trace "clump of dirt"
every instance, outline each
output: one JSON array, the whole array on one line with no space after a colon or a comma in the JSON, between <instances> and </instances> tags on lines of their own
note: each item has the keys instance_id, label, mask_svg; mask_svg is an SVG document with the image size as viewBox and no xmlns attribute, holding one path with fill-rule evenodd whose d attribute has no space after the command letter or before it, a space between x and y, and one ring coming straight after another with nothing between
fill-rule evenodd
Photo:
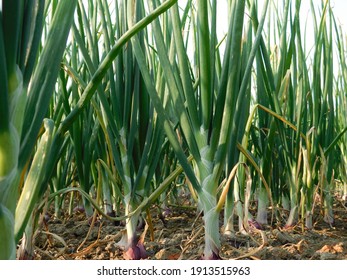
<instances>
[{"instance_id":1,"label":"clump of dirt","mask_svg":"<svg viewBox=\"0 0 347 280\"><path fill-rule=\"evenodd\" d=\"M274 228L268 227L262 230L251 229L249 236L237 233L227 236L222 234L221 241L222 245L220 255L222 259L254 259L277 260L334 260L347 259L347 212L344 207L337 204L335 210L335 220L334 225L330 226L317 217L313 230L305 230L299 225L289 229ZM82 212L60 219L51 218L43 228L36 234L34 255L34 259L62 259L69 260L73 259L82 260L92 259L97 260L108 260L123 259L123 252L116 244L121 238L124 226L115 226L114 222L103 219L97 220L92 227ZM192 208L172 206L170 216L165 218L158 217L156 208L150 210L153 226L147 230L144 244L148 254L148 259L168 260L185 259L200 259L203 253L204 239L204 230L201 216Z\"/></svg>"}]
</instances>

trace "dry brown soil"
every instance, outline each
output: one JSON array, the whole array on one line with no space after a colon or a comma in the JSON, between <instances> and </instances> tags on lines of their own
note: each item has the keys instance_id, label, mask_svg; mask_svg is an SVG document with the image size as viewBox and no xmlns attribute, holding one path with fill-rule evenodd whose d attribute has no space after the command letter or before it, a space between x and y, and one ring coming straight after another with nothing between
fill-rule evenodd
<instances>
[{"instance_id":1,"label":"dry brown soil","mask_svg":"<svg viewBox=\"0 0 347 280\"><path fill-rule=\"evenodd\" d=\"M252 230L248 236L236 233L232 236L222 236L222 245L220 254L222 259L255 259L278 260L305 260L309 259L322 260L334 260L347 259L347 211L345 205L340 201L336 201L334 208L335 221L333 225L326 225L318 212L314 217L314 230L303 230L300 224L290 229L285 230L279 226L265 227L263 231ZM104 260L123 259L122 251L116 244L120 239L123 226L115 226L113 222L103 219L99 219L92 228L82 212L69 216L59 219L51 217L46 225L41 228L36 234L34 252L34 259L64 259L69 260L74 259L83 260L87 259ZM204 244L202 219L193 208L171 206L171 215L162 220L158 217L156 209L151 209L151 214L153 225L147 232L145 236L145 247L148 253L148 259L200 259L203 252L203 244Z\"/></svg>"}]
</instances>

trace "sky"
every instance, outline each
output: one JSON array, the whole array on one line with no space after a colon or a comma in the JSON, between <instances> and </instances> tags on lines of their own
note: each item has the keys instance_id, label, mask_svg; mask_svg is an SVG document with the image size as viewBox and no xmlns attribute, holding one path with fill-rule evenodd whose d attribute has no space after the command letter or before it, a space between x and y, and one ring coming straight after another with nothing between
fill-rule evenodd
<instances>
[{"instance_id":1,"label":"sky","mask_svg":"<svg viewBox=\"0 0 347 280\"><path fill-rule=\"evenodd\" d=\"M331 5L333 8L334 13L337 18L338 18L340 23L344 29L347 34L347 15L346 17L347 9L347 1L345 0L333 0L332 2L331 0ZM303 0L303 2L310 2L307 0ZM317 2L319 2L318 0Z\"/></svg>"},{"instance_id":2,"label":"sky","mask_svg":"<svg viewBox=\"0 0 347 280\"><path fill-rule=\"evenodd\" d=\"M300 22L303 26L307 21L306 29L307 28L305 37L306 43L306 51L310 50L314 45L314 37L313 27L310 9L311 9L310 0L301 0L301 15ZM341 26L347 40L347 0L330 0L330 4L338 24ZM227 31L227 25L228 27L227 18L227 4L228 0L217 0L218 14L218 37L221 38ZM258 0L258 5L259 9L258 13L260 18L265 1L266 0ZM321 7L322 0L313 0L314 5L317 5L317 7ZM272 1L276 3L282 3L283 0L268 0L270 5ZM304 26L301 27L302 35L304 35ZM316 9L316 14L320 9ZM334 67L338 67L335 63ZM292 0L294 4L295 1L296 0ZM182 0L178 1L187 2Z\"/></svg>"},{"instance_id":3,"label":"sky","mask_svg":"<svg viewBox=\"0 0 347 280\"><path fill-rule=\"evenodd\" d=\"M331 5L333 9L335 15L347 35L347 1L345 0L330 0ZM306 17L309 13L310 9L310 0L302 0L301 5L302 16L301 20L305 19L302 17ZM226 14L227 10L227 0L219 0L217 1L218 9L218 13L222 15L223 14L227 15ZM223 26L227 26L227 22L224 22L226 18L225 16L222 16L217 19L220 21L220 25ZM258 4L261 8L263 7L262 3L266 2L263 0L258 0ZM314 4L320 5L321 4L321 0L313 0ZM271 4L271 1L277 2L281 3L282 0L270 0L269 4ZM186 2L183 0L178 0L181 2ZM260 15L261 11L259 11ZM295 0L293 0L294 3Z\"/></svg>"}]
</instances>

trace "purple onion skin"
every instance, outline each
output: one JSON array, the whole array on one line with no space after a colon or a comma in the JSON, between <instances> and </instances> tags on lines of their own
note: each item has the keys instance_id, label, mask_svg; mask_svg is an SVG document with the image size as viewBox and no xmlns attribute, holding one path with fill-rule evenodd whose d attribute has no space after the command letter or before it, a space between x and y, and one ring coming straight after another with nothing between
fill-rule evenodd
<instances>
[{"instance_id":1,"label":"purple onion skin","mask_svg":"<svg viewBox=\"0 0 347 280\"><path fill-rule=\"evenodd\" d=\"M219 253L212 252L212 255L208 256L203 255L202 258L202 260L221 260L221 256L220 258Z\"/></svg>"},{"instance_id":2,"label":"purple onion skin","mask_svg":"<svg viewBox=\"0 0 347 280\"><path fill-rule=\"evenodd\" d=\"M140 250L136 245L134 246L130 246L123 254L124 259L129 260L139 260L141 259L141 255Z\"/></svg>"},{"instance_id":3,"label":"purple onion skin","mask_svg":"<svg viewBox=\"0 0 347 280\"><path fill-rule=\"evenodd\" d=\"M172 215L172 210L170 208L166 207L165 208L162 212L161 215L165 218L166 218Z\"/></svg>"},{"instance_id":4,"label":"purple onion skin","mask_svg":"<svg viewBox=\"0 0 347 280\"><path fill-rule=\"evenodd\" d=\"M76 206L73 210L74 212L79 213L84 213L85 211L84 207L80 205L78 206Z\"/></svg>"},{"instance_id":5,"label":"purple onion skin","mask_svg":"<svg viewBox=\"0 0 347 280\"><path fill-rule=\"evenodd\" d=\"M137 244L135 240L134 242L132 242L124 252L123 255L124 259L129 260L135 260L146 259L148 256L144 246L142 242L138 240Z\"/></svg>"},{"instance_id":6,"label":"purple onion skin","mask_svg":"<svg viewBox=\"0 0 347 280\"><path fill-rule=\"evenodd\" d=\"M139 248L140 252L141 259L145 259L149 256L148 255L145 248L143 243L139 242L138 241L137 247Z\"/></svg>"},{"instance_id":7,"label":"purple onion skin","mask_svg":"<svg viewBox=\"0 0 347 280\"><path fill-rule=\"evenodd\" d=\"M43 216L43 221L46 225L50 220L50 218L51 218L49 214L45 213Z\"/></svg>"},{"instance_id":8,"label":"purple onion skin","mask_svg":"<svg viewBox=\"0 0 347 280\"><path fill-rule=\"evenodd\" d=\"M248 220L249 227L250 226L254 227L254 228L259 230L263 230L263 226L255 220Z\"/></svg>"}]
</instances>

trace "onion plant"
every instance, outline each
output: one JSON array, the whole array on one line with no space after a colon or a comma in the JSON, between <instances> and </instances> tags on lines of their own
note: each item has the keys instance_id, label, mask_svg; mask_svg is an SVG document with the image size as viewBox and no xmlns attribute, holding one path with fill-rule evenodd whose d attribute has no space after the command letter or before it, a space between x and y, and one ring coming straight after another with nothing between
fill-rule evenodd
<instances>
[{"instance_id":1,"label":"onion plant","mask_svg":"<svg viewBox=\"0 0 347 280\"><path fill-rule=\"evenodd\" d=\"M261 105L256 122L258 129L253 141L257 152L259 165L266 180L270 184L273 202L291 211L285 223L287 227L293 226L298 220L299 214L304 221L304 225L308 228L312 228L313 224L312 220L315 195L320 194L324 203L324 219L329 223L333 222L331 208L332 204L330 187L333 182L333 170L339 167L332 162L335 156L336 144L345 131L344 127L338 128L335 110L337 104L334 100L333 41L333 26L334 18L327 0L322 7L322 15L318 20L315 13L315 7L312 3L312 14L314 25L315 43L312 56L313 66L311 73L309 63L311 58L307 54L305 36L301 31L300 10L301 1L295 1L294 6L291 1L285 1L283 19L276 24L271 24L267 34L268 38L267 46L264 40L261 46L263 51L257 55L257 102ZM258 215L257 220L261 223L267 223L267 198L263 196L261 187L258 192ZM270 52L272 43L275 43L275 52ZM281 16L277 7L275 20ZM273 41L271 35L275 33ZM289 208L286 201L290 203ZM280 39L277 45L277 38Z\"/></svg>"},{"instance_id":2,"label":"onion plant","mask_svg":"<svg viewBox=\"0 0 347 280\"><path fill-rule=\"evenodd\" d=\"M37 153L42 153L43 148L46 156L30 164L36 142L43 119L47 113L53 91L57 78L61 61L72 22L77 1L54 1L49 5L45 5L45 1L2 1L1 6L0 46L1 72L1 115L0 176L1 222L5 229L1 231L1 259L11 259L15 257L16 244L20 239L36 204L44 192L62 153L66 147L65 142L65 133L90 100L112 62L129 38L167 9L174 1L165 2L162 6L139 22L136 26L124 34L106 56L103 62L93 74L93 78L86 86L84 93L73 109L69 108L63 120L61 114L57 116L61 123L60 127L53 136L50 121L47 122L49 131L48 137L52 137L52 142L45 137L42 141L49 140L48 145L42 145L37 149ZM42 29L47 27L43 21L46 15L53 16L50 27L48 32L41 45ZM31 173L37 177L29 181L28 188L24 188L17 206L19 188ZM46 170L43 175L40 170ZM40 57L37 62L37 53ZM31 195L26 194L30 190Z\"/></svg>"},{"instance_id":3,"label":"onion plant","mask_svg":"<svg viewBox=\"0 0 347 280\"><path fill-rule=\"evenodd\" d=\"M346 133L347 127L346 113L347 103L347 97L344 93L344 89L347 79L347 67L345 58L343 54L345 53L345 45L342 39L343 37L343 31L337 26L336 22L334 22L336 33L338 34L337 39L337 46L339 62L339 74L336 80L336 91L337 95L336 106L336 114L338 130L342 134L338 142L338 146L339 156L335 156L339 159L340 165L337 169L337 173L338 178L343 186L342 197L346 202L347 198L347 188L346 179L347 175L345 171L347 167L347 156L346 152L347 137Z\"/></svg>"},{"instance_id":4,"label":"onion plant","mask_svg":"<svg viewBox=\"0 0 347 280\"><path fill-rule=\"evenodd\" d=\"M126 19L126 5L120 1L111 6L105 1L89 1L87 10L81 1L77 11L79 16L77 22L73 24L73 36L71 46L72 53L67 55L64 62L65 69L61 74L61 83L63 94L64 112L66 116L58 130L53 141L55 151L50 154L56 161L64 152L60 145L64 140L64 132L68 129L73 145L74 157L77 170L77 180L85 195L90 196L97 186L102 186L102 197L107 215L112 215L112 210L117 210L118 214L122 215L120 205L124 206L126 219L126 229L124 237L120 243L125 249L125 257L131 259L137 259L145 257L144 245L139 242L136 230L141 212L132 213L151 192L152 182L161 153L164 137L159 126L153 106L149 101L148 93L143 84L141 75L132 54L131 47L122 49L127 40L177 1L168 1L146 16L144 11L137 25L128 29ZM68 103L77 100L72 111ZM84 200L84 207L88 206L90 198ZM87 216L92 216L91 208L87 212ZM94 91L99 94L93 96ZM79 92L83 92L80 98ZM86 135L92 135L91 139ZM87 22L93 23L88 26Z\"/></svg>"},{"instance_id":5,"label":"onion plant","mask_svg":"<svg viewBox=\"0 0 347 280\"><path fill-rule=\"evenodd\" d=\"M190 64L188 48L182 35L182 31L185 27L182 23L177 4L170 10L169 17L165 17L162 21L157 20L152 23L154 47L157 53L158 67L162 68L163 75L170 98L169 103L177 118L182 136L194 160L193 168L187 161L187 156L182 149L174 129L174 125L167 110L164 106L164 101L159 94L147 66L145 51L141 45L139 35L132 38L134 52L153 104L162 122L167 136L190 182L197 193L199 208L203 213L205 229L205 246L203 258L208 259L219 259L220 242L219 233L219 213L221 208L217 207L218 197L217 191L221 175L224 169L228 144L233 136L230 129L233 119L241 113L236 111L236 106L244 96L245 92L249 85L252 62L259 46L262 27L266 13L264 12L250 54L245 62L245 72L241 71L241 53L246 50L241 49L244 26L245 1L239 1L233 2L227 39L222 68L218 70L216 54L215 50L218 43L216 36L216 9L217 1L206 1L202 0L197 2L197 20L192 31L197 41L194 42L195 64ZM128 21L131 26L134 20L132 12L136 9L132 2L128 2ZM185 8L189 16L193 17L194 9L190 0ZM150 2L149 9L155 8L158 2L154 0Z\"/></svg>"},{"instance_id":6,"label":"onion plant","mask_svg":"<svg viewBox=\"0 0 347 280\"><path fill-rule=\"evenodd\" d=\"M50 153L58 162L65 133L69 130L75 156L79 183L85 193L91 194L93 187L102 186L104 200L120 213L124 205L126 232L124 243L126 257L136 259L144 256L143 245L139 244L135 228L142 213L167 187L167 179L161 184L155 181L162 162L161 151L173 150L191 186L192 195L197 197L199 211L203 213L205 232L204 259L217 259L220 251L219 213L224 207L224 233L234 232L233 214L239 216L239 230L246 234L251 217L249 209L251 195L257 200L256 227L269 223L268 208L281 223L282 208L289 213L285 218L284 225L289 228L301 220L304 227L312 228L315 197L321 194L325 220L332 224L331 193L336 172L342 165L334 160L337 150L344 154L345 122L341 121L345 100L341 90L337 98L334 83L334 38L337 34L341 61L343 45L335 26L335 20L328 1L323 2L319 18L312 1L312 14L315 39L315 45L310 54L306 47L305 35L300 18L301 0L273 2L267 15L267 0L259 17L258 1L229 1L228 31L224 39L217 36L218 0L187 1L181 8L175 1L167 1L160 5L160 1L117 1L115 6L109 6L107 1L101 0L96 2L90 1L87 9L80 5L78 11L79 19L73 26L72 56L66 56L62 82L64 94L64 118L55 135ZM344 75L336 79L337 86L344 86ZM93 140L85 140L82 133L93 134ZM89 151L88 159L82 157L83 151ZM72 110L68 104L71 99L74 104ZM164 143L170 146L167 150L162 149ZM150 27L138 32L151 22ZM75 84L64 81L71 78ZM267 21L268 29L263 28Z\"/></svg>"},{"instance_id":7,"label":"onion plant","mask_svg":"<svg viewBox=\"0 0 347 280\"><path fill-rule=\"evenodd\" d=\"M125 216L135 210L142 200L150 194L151 182L161 154L161 148L164 138L162 131L158 124L157 118L149 98L136 62L134 58L130 45L120 53L100 85L98 97L100 105L95 102L92 103L107 143L103 148L107 150L107 156L99 159L103 163L103 167L110 166L120 180L116 187L122 191L121 203L125 206ZM116 24L117 28L113 28L111 17L106 5L99 5L102 25L103 46L108 53L116 38L127 32L126 13L126 5L120 1L115 7ZM123 241L125 249L125 257L131 259L140 259L146 256L143 246L139 241L136 231L139 220L139 215L135 214L126 219L126 231ZM93 63L92 55L88 56L85 44L78 45L82 51L85 61ZM88 48L92 51L99 47L91 42ZM91 72L95 72L95 67L91 64L87 66ZM137 8L141 10L141 4ZM101 45L98 49L101 53ZM84 24L84 28L89 28ZM89 33L96 34L94 31Z\"/></svg>"},{"instance_id":8,"label":"onion plant","mask_svg":"<svg viewBox=\"0 0 347 280\"><path fill-rule=\"evenodd\" d=\"M183 172L190 192L203 216L205 245L202 259L220 259L220 212L224 210L224 233L232 234L235 230L234 215L238 215L240 232L247 234L250 224L258 228L275 221L289 228L301 222L303 228L313 228L316 199L320 195L324 221L333 224L332 199L336 177L345 185L347 160L346 141L346 71L344 35L337 25L329 1L311 2L314 43L312 49L307 49L306 28L300 16L302 0L265 1L262 8L256 0L228 1L228 30L224 37L218 33L220 0L188 0L182 4L175 0L117 1L87 1L1 0L0 8L0 259L13 259L20 239L19 258L32 258L33 232L38 223L34 208L42 205L44 192L51 192L47 199L55 198L54 210L57 218L65 207L65 193L70 193L69 212L81 203L88 219L95 216L95 211L112 220L125 220L124 238L117 244L123 247L125 259L138 259L146 257L143 239L139 237L141 220L150 221L149 207L158 202L164 206L167 202L165 194L173 180ZM252 197L256 202L257 210L251 213L250 206ZM82 195L82 201L78 200L75 191Z\"/></svg>"},{"instance_id":9,"label":"onion plant","mask_svg":"<svg viewBox=\"0 0 347 280\"><path fill-rule=\"evenodd\" d=\"M72 21L76 1L61 1L53 11L53 17L49 31L40 51L39 62L37 56L41 43L41 37L45 12L45 1L1 1L0 12L0 63L1 67L0 98L1 109L0 124L0 218L1 224L0 240L0 259L15 259L16 244L21 237L37 198L47 159L41 155L46 154L50 148L50 140L52 132L52 125L48 120L46 124L46 132L36 150L36 141L52 95L59 69L61 58L65 49L65 45ZM24 187L19 196L19 190L23 184L25 180ZM34 161L30 162L34 154Z\"/></svg>"}]
</instances>

